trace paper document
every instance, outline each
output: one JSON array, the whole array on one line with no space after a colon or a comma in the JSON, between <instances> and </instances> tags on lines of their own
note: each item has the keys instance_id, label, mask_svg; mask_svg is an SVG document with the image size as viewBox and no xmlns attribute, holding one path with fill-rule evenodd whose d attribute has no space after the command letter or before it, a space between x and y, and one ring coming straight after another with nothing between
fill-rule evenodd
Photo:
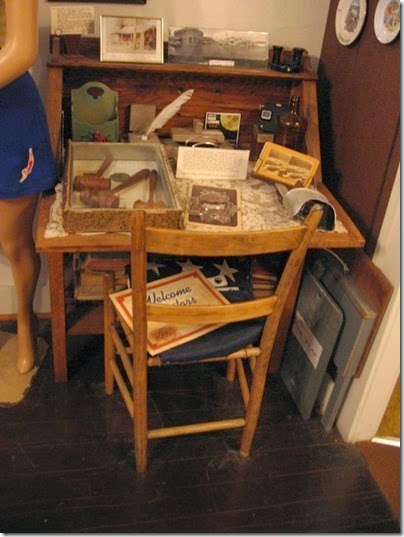
<instances>
[{"instance_id":1,"label":"paper document","mask_svg":"<svg viewBox=\"0 0 404 537\"><path fill-rule=\"evenodd\" d=\"M207 179L215 180L220 179L228 180L237 179L246 180L249 157L249 150L197 148L191 147L179 147L176 174L177 178L202 180Z\"/></svg>"}]
</instances>

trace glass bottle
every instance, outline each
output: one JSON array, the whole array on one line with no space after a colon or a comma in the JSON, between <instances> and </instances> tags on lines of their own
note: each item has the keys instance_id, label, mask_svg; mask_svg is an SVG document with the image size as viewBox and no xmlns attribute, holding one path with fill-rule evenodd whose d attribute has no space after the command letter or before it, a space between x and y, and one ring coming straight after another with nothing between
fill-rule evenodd
<instances>
[{"instance_id":1,"label":"glass bottle","mask_svg":"<svg viewBox=\"0 0 404 537\"><path fill-rule=\"evenodd\" d=\"M298 96L292 96L290 100L288 112L279 116L277 120L276 128L275 129L274 142L280 145L299 151L301 151L303 147L303 142L307 127L307 119L303 116L299 114L299 110L300 100Z\"/></svg>"}]
</instances>

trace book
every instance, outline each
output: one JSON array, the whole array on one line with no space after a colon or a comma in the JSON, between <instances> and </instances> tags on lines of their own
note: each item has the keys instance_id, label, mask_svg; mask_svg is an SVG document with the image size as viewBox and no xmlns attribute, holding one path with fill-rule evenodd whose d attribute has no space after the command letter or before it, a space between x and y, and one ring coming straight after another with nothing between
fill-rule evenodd
<instances>
[{"instance_id":1,"label":"book","mask_svg":"<svg viewBox=\"0 0 404 537\"><path fill-rule=\"evenodd\" d=\"M215 289L198 268L194 270L187 271L154 281L147 284L147 302L184 305L221 305L230 303L222 294ZM152 356L190 341L219 328L226 323L206 325L170 325L154 321L148 323L148 333L147 350ZM133 330L132 298L131 289L110 294L111 300L129 327Z\"/></svg>"},{"instance_id":2,"label":"book","mask_svg":"<svg viewBox=\"0 0 404 537\"><path fill-rule=\"evenodd\" d=\"M124 271L126 266L130 264L130 257L128 253L114 253L108 254L108 252L104 252L100 253L93 253L87 254L81 264L81 269L87 271L102 271L100 272L111 271L118 272Z\"/></svg>"},{"instance_id":3,"label":"book","mask_svg":"<svg viewBox=\"0 0 404 537\"><path fill-rule=\"evenodd\" d=\"M115 287L118 290L122 290L128 287L128 280L126 268L130 265L130 258L128 253L103 252L99 253L75 253L73 259L74 281L74 294L75 300L84 301L103 300L103 281L105 272L110 271L114 273Z\"/></svg>"}]
</instances>

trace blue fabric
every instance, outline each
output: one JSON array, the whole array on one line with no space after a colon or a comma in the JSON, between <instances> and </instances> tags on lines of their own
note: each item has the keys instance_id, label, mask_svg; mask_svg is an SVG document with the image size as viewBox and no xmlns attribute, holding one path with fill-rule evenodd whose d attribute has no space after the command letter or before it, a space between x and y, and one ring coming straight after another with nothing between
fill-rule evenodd
<instances>
[{"instance_id":1,"label":"blue fabric","mask_svg":"<svg viewBox=\"0 0 404 537\"><path fill-rule=\"evenodd\" d=\"M228 257L200 258L194 257L190 258L173 256L149 255L148 260L147 280L150 282L197 267L222 294L231 302L243 301L253 299L252 276L252 263L250 257ZM258 344L266 318L256 320L229 324L212 332L160 354L163 363L170 363L194 361L216 356L225 356L250 344Z\"/></svg>"},{"instance_id":2,"label":"blue fabric","mask_svg":"<svg viewBox=\"0 0 404 537\"><path fill-rule=\"evenodd\" d=\"M14 198L51 189L57 182L56 168L53 153L51 148L46 117L41 99L34 81L29 73L26 73L0 90L0 198Z\"/></svg>"},{"instance_id":3,"label":"blue fabric","mask_svg":"<svg viewBox=\"0 0 404 537\"><path fill-rule=\"evenodd\" d=\"M229 324L210 333L160 354L161 361L166 364L179 362L196 361L211 357L220 356L225 356L240 349L245 347L250 344L258 345L265 322L265 318L260 318L255 320Z\"/></svg>"},{"instance_id":4,"label":"blue fabric","mask_svg":"<svg viewBox=\"0 0 404 537\"><path fill-rule=\"evenodd\" d=\"M156 255L151 254L148 256L147 277L147 281L150 282L190 269L199 268L206 278L208 278L211 284L219 291L231 302L248 300L253 298L252 279L252 267L251 258L247 257L225 257L204 258L194 257L190 258L184 257Z\"/></svg>"}]
</instances>

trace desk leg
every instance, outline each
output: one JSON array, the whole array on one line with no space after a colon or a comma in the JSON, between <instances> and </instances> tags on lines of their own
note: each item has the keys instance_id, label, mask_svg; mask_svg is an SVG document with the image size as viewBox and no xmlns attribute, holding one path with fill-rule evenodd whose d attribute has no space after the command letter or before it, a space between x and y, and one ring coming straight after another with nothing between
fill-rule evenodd
<instances>
[{"instance_id":1,"label":"desk leg","mask_svg":"<svg viewBox=\"0 0 404 537\"><path fill-rule=\"evenodd\" d=\"M64 280L64 258L63 253L48 253L49 267L49 279L50 293L51 315L52 339L53 360L54 368L54 376L56 382L67 382L67 364L66 341L66 310Z\"/></svg>"}]
</instances>

